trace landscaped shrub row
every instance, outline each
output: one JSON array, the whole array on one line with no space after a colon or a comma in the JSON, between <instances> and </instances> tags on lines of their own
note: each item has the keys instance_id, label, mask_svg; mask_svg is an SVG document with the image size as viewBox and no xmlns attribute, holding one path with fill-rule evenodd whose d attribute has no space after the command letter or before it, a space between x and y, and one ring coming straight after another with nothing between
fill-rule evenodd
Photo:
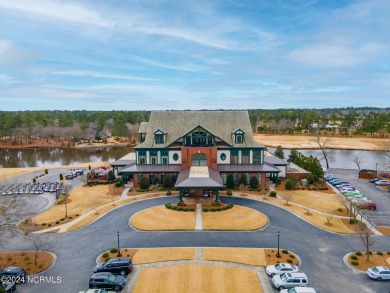
<instances>
[{"instance_id":1,"label":"landscaped shrub row","mask_svg":"<svg viewBox=\"0 0 390 293\"><path fill-rule=\"evenodd\" d=\"M222 207L212 208L203 208L203 212L210 212L208 211L215 212L227 210L233 208L234 205L233 204L229 204L227 205Z\"/></svg>"},{"instance_id":2,"label":"landscaped shrub row","mask_svg":"<svg viewBox=\"0 0 390 293\"><path fill-rule=\"evenodd\" d=\"M195 211L195 208L190 207L176 206L169 203L165 204L165 206L166 208L174 210L187 212L190 211L192 212Z\"/></svg>"}]
</instances>

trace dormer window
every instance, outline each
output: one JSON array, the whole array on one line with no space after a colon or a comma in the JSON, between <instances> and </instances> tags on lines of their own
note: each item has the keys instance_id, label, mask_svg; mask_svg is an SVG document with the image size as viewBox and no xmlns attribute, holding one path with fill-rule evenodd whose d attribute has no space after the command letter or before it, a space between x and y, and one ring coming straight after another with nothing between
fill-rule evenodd
<instances>
[{"instance_id":1,"label":"dormer window","mask_svg":"<svg viewBox=\"0 0 390 293\"><path fill-rule=\"evenodd\" d=\"M165 142L164 143L164 138L165 134L161 130L157 130L154 134L154 138L155 144L164 144Z\"/></svg>"},{"instance_id":2,"label":"dormer window","mask_svg":"<svg viewBox=\"0 0 390 293\"><path fill-rule=\"evenodd\" d=\"M234 143L237 144L243 144L244 142L244 137L245 133L240 129L239 129L234 132Z\"/></svg>"}]
</instances>

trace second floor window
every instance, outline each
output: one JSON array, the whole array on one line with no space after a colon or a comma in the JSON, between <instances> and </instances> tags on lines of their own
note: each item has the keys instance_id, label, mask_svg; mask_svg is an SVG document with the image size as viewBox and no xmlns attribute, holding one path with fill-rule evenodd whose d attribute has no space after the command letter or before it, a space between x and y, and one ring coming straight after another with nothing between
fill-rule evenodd
<instances>
[{"instance_id":1,"label":"second floor window","mask_svg":"<svg viewBox=\"0 0 390 293\"><path fill-rule=\"evenodd\" d=\"M158 144L164 144L164 135L162 134L155 134L155 143Z\"/></svg>"}]
</instances>

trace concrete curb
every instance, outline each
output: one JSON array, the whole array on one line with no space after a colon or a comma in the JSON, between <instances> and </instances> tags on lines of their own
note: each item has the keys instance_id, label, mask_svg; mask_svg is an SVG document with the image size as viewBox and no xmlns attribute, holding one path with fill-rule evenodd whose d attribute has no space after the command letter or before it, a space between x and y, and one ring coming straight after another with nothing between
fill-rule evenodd
<instances>
[{"instance_id":1,"label":"concrete curb","mask_svg":"<svg viewBox=\"0 0 390 293\"><path fill-rule=\"evenodd\" d=\"M366 271L365 270L361 270L354 267L348 263L348 259L350 255L354 254L354 252L351 252L344 255L343 260L344 264L351 269L359 273L366 273Z\"/></svg>"}]
</instances>

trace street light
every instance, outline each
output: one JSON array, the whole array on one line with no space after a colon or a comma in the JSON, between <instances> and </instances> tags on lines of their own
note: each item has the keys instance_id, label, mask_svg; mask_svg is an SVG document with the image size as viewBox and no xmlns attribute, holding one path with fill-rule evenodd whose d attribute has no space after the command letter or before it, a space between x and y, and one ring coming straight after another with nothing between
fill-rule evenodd
<instances>
[{"instance_id":1,"label":"street light","mask_svg":"<svg viewBox=\"0 0 390 293\"><path fill-rule=\"evenodd\" d=\"M376 163L376 177L378 177L378 168L377 167L379 163Z\"/></svg>"},{"instance_id":2,"label":"street light","mask_svg":"<svg viewBox=\"0 0 390 293\"><path fill-rule=\"evenodd\" d=\"M279 245L280 241L280 233L278 230L278 242L277 246L278 244L278 248L277 252L276 257L279 258L281 257L279 249L280 249Z\"/></svg>"},{"instance_id":3,"label":"street light","mask_svg":"<svg viewBox=\"0 0 390 293\"><path fill-rule=\"evenodd\" d=\"M121 257L120 246L120 234L118 230L117 232L118 246L118 250L117 257Z\"/></svg>"}]
</instances>

